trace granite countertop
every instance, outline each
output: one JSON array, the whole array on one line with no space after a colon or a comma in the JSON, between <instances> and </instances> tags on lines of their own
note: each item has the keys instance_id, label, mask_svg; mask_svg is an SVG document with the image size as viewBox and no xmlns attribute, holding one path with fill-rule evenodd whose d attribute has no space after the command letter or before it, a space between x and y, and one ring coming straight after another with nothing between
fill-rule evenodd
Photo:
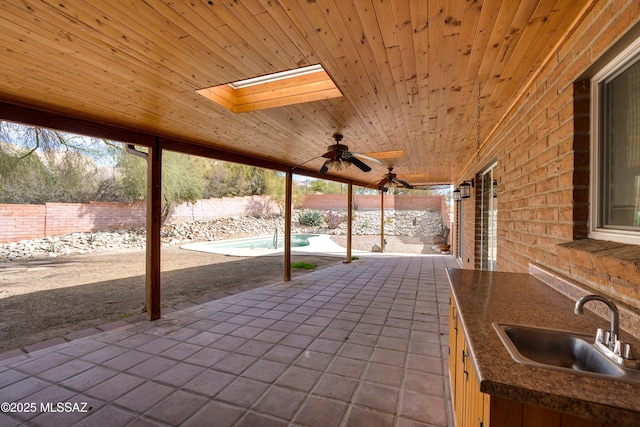
<instances>
[{"instance_id":1,"label":"granite countertop","mask_svg":"<svg viewBox=\"0 0 640 427\"><path fill-rule=\"evenodd\" d=\"M572 331L594 335L598 327L609 329L609 323L586 309L583 315L576 315L573 310L575 302L529 274L454 269L450 267L448 274L454 299L470 350L482 392L620 426L640 426L640 385L631 383L521 365L512 359L492 326L494 322L517 324ZM621 339L631 343L634 349L640 350L640 340L621 330ZM586 307L600 303L591 301Z\"/></svg>"}]
</instances>

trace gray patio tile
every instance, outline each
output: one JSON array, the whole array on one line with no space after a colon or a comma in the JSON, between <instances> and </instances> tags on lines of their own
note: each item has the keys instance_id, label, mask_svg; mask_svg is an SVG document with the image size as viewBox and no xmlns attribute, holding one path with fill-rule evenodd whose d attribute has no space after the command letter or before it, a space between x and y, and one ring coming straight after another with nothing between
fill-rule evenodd
<instances>
[{"instance_id":1,"label":"gray patio tile","mask_svg":"<svg viewBox=\"0 0 640 427\"><path fill-rule=\"evenodd\" d=\"M294 420L297 423L311 427L336 427L340 425L348 407L345 403L320 397L311 396L304 404Z\"/></svg>"},{"instance_id":2,"label":"gray patio tile","mask_svg":"<svg viewBox=\"0 0 640 427\"><path fill-rule=\"evenodd\" d=\"M357 360L349 358L337 356L333 361L331 365L328 370L328 372L335 374L341 375L354 378L360 378L366 366L366 362L361 360Z\"/></svg>"},{"instance_id":3,"label":"gray patio tile","mask_svg":"<svg viewBox=\"0 0 640 427\"><path fill-rule=\"evenodd\" d=\"M255 337L256 340L265 341L271 343L277 343L287 336L286 332L277 331L269 329L270 330L266 330Z\"/></svg>"},{"instance_id":4,"label":"gray patio tile","mask_svg":"<svg viewBox=\"0 0 640 427\"><path fill-rule=\"evenodd\" d=\"M254 407L257 410L284 419L291 419L302 402L306 398L306 394L296 391L281 387L275 386L266 392L264 396L260 399Z\"/></svg>"},{"instance_id":5,"label":"gray patio tile","mask_svg":"<svg viewBox=\"0 0 640 427\"><path fill-rule=\"evenodd\" d=\"M289 333L296 329L298 327L298 323L288 321L280 320L270 326L270 329L287 333Z\"/></svg>"},{"instance_id":6,"label":"gray patio tile","mask_svg":"<svg viewBox=\"0 0 640 427\"><path fill-rule=\"evenodd\" d=\"M261 396L267 389L268 385L254 380L238 377L230 384L215 396L216 400L227 402L246 408L250 408Z\"/></svg>"},{"instance_id":7,"label":"gray patio tile","mask_svg":"<svg viewBox=\"0 0 640 427\"><path fill-rule=\"evenodd\" d=\"M96 366L75 375L60 382L64 386L78 391L83 392L91 387L117 375L117 371L101 366Z\"/></svg>"},{"instance_id":8,"label":"gray patio tile","mask_svg":"<svg viewBox=\"0 0 640 427\"><path fill-rule=\"evenodd\" d=\"M369 408L395 414L396 412L396 408L400 394L400 389L369 382L363 382L355 393L354 403Z\"/></svg>"},{"instance_id":9,"label":"gray patio tile","mask_svg":"<svg viewBox=\"0 0 640 427\"><path fill-rule=\"evenodd\" d=\"M263 427L286 427L289 423L261 414L257 414L250 411L237 425L237 427L254 427L258 426Z\"/></svg>"},{"instance_id":10,"label":"gray patio tile","mask_svg":"<svg viewBox=\"0 0 640 427\"><path fill-rule=\"evenodd\" d=\"M426 356L415 354L409 353L407 361L407 367L414 370L431 373L442 375L444 375L442 364L442 359L438 357Z\"/></svg>"},{"instance_id":11,"label":"gray patio tile","mask_svg":"<svg viewBox=\"0 0 640 427\"><path fill-rule=\"evenodd\" d=\"M252 338L264 331L264 329L245 325L231 332L230 331L230 335L251 339Z\"/></svg>"},{"instance_id":12,"label":"gray patio tile","mask_svg":"<svg viewBox=\"0 0 640 427\"><path fill-rule=\"evenodd\" d=\"M71 360L71 357L57 353L52 353L24 362L15 364L15 369L26 374L33 375L61 365Z\"/></svg>"},{"instance_id":13,"label":"gray patio tile","mask_svg":"<svg viewBox=\"0 0 640 427\"><path fill-rule=\"evenodd\" d=\"M205 369L205 368L198 366L185 363L179 363L166 370L155 377L154 381L177 387L181 387L193 378L202 373Z\"/></svg>"},{"instance_id":14,"label":"gray patio tile","mask_svg":"<svg viewBox=\"0 0 640 427\"><path fill-rule=\"evenodd\" d=\"M152 357L150 354L134 350L130 350L103 363L105 367L106 366L115 370L119 370L123 371L128 369Z\"/></svg>"},{"instance_id":15,"label":"gray patio tile","mask_svg":"<svg viewBox=\"0 0 640 427\"><path fill-rule=\"evenodd\" d=\"M302 352L303 350L299 348L291 347L279 344L277 344L270 349L263 357L265 359L283 363L291 364Z\"/></svg>"},{"instance_id":16,"label":"gray patio tile","mask_svg":"<svg viewBox=\"0 0 640 427\"><path fill-rule=\"evenodd\" d=\"M236 377L235 375L209 370L203 372L184 385L183 388L209 397L213 397L221 390L233 381Z\"/></svg>"},{"instance_id":17,"label":"gray patio tile","mask_svg":"<svg viewBox=\"0 0 640 427\"><path fill-rule=\"evenodd\" d=\"M339 352L339 355L342 356L360 360L368 360L370 357L373 350L371 346L356 344L350 342L346 342L343 346Z\"/></svg>"},{"instance_id":18,"label":"gray patio tile","mask_svg":"<svg viewBox=\"0 0 640 427\"><path fill-rule=\"evenodd\" d=\"M195 353L202 349L202 347L194 344L186 343L179 343L174 346L160 353L160 356L173 359L179 360L183 360L189 357Z\"/></svg>"},{"instance_id":19,"label":"gray patio tile","mask_svg":"<svg viewBox=\"0 0 640 427\"><path fill-rule=\"evenodd\" d=\"M395 338L391 337L381 336L378 342L377 347L400 351L404 352L407 350L409 342L407 339Z\"/></svg>"},{"instance_id":20,"label":"gray patio tile","mask_svg":"<svg viewBox=\"0 0 640 427\"><path fill-rule=\"evenodd\" d=\"M125 373L121 373L108 379L101 383L90 388L84 392L88 395L106 401L111 401L116 399L144 382L145 380ZM65 400L63 399L59 399L58 401Z\"/></svg>"},{"instance_id":21,"label":"gray patio tile","mask_svg":"<svg viewBox=\"0 0 640 427\"><path fill-rule=\"evenodd\" d=\"M216 427L230 427L239 419L243 416L245 412L243 409L224 404L219 402L211 401L205 405L193 416L182 424L185 427L208 427L212 425L212 420L215 420Z\"/></svg>"},{"instance_id":22,"label":"gray patio tile","mask_svg":"<svg viewBox=\"0 0 640 427\"><path fill-rule=\"evenodd\" d=\"M378 411L374 411L354 406L350 411L347 418L345 426L348 427L360 427L364 426L371 427L385 427L392 426L394 421L394 416L391 414Z\"/></svg>"},{"instance_id":23,"label":"gray patio tile","mask_svg":"<svg viewBox=\"0 0 640 427\"><path fill-rule=\"evenodd\" d=\"M83 395L76 395L63 403L68 405L72 405L73 411L58 411L54 412L48 411L39 412L30 422L30 425L43 426L69 426L81 421L91 415L97 412L105 405L97 399ZM45 402L53 406L59 402Z\"/></svg>"},{"instance_id":24,"label":"gray patio tile","mask_svg":"<svg viewBox=\"0 0 640 427\"><path fill-rule=\"evenodd\" d=\"M106 406L97 410L74 426L90 427L112 425L127 425L137 417L138 415L132 412L129 412L113 406Z\"/></svg>"},{"instance_id":25,"label":"gray patio tile","mask_svg":"<svg viewBox=\"0 0 640 427\"><path fill-rule=\"evenodd\" d=\"M179 390L169 396L160 402L154 407L147 411L146 415L153 419L155 419L171 425L180 425L195 412L207 402L207 399L184 391Z\"/></svg>"},{"instance_id":26,"label":"gray patio tile","mask_svg":"<svg viewBox=\"0 0 640 427\"><path fill-rule=\"evenodd\" d=\"M277 385L284 386L299 390L306 392L310 391L321 376L321 372L298 367L290 367L280 378L276 383Z\"/></svg>"},{"instance_id":27,"label":"gray patio tile","mask_svg":"<svg viewBox=\"0 0 640 427\"><path fill-rule=\"evenodd\" d=\"M321 376L313 390L311 393L346 402L350 402L353 394L358 384L358 380L335 375L326 374Z\"/></svg>"},{"instance_id":28,"label":"gray patio tile","mask_svg":"<svg viewBox=\"0 0 640 427\"><path fill-rule=\"evenodd\" d=\"M411 370L407 370L405 374L404 389L410 391L441 397L445 397L445 387L448 383L448 378L440 375L422 372Z\"/></svg>"},{"instance_id":29,"label":"gray patio tile","mask_svg":"<svg viewBox=\"0 0 640 427\"><path fill-rule=\"evenodd\" d=\"M186 342L192 344L204 346L208 346L214 342L225 335L214 333L205 330L189 338Z\"/></svg>"},{"instance_id":30,"label":"gray patio tile","mask_svg":"<svg viewBox=\"0 0 640 427\"><path fill-rule=\"evenodd\" d=\"M280 344L303 349L307 347L314 339L312 336L302 335L292 333L281 340Z\"/></svg>"},{"instance_id":31,"label":"gray patio tile","mask_svg":"<svg viewBox=\"0 0 640 427\"><path fill-rule=\"evenodd\" d=\"M402 384L404 370L400 367L396 367L374 363L370 363L367 368L364 378L365 381L369 381L395 387L400 387Z\"/></svg>"},{"instance_id":32,"label":"gray patio tile","mask_svg":"<svg viewBox=\"0 0 640 427\"><path fill-rule=\"evenodd\" d=\"M320 338L316 338L307 348L308 350L320 352L330 354L337 354L344 343L343 342L326 339Z\"/></svg>"},{"instance_id":33,"label":"gray patio tile","mask_svg":"<svg viewBox=\"0 0 640 427\"><path fill-rule=\"evenodd\" d=\"M146 362L135 366L127 370L128 373L148 379L150 379L163 372L173 366L178 362L178 361L159 356L154 356L144 361Z\"/></svg>"},{"instance_id":34,"label":"gray patio tile","mask_svg":"<svg viewBox=\"0 0 640 427\"><path fill-rule=\"evenodd\" d=\"M137 350L148 353L153 354L158 354L178 344L178 342L170 339L159 337L153 337L153 339L143 345L137 347Z\"/></svg>"},{"instance_id":35,"label":"gray patio tile","mask_svg":"<svg viewBox=\"0 0 640 427\"><path fill-rule=\"evenodd\" d=\"M79 359L73 359L63 364L55 367L54 367L38 374L38 377L53 382L59 382L90 369L96 365Z\"/></svg>"},{"instance_id":36,"label":"gray patio tile","mask_svg":"<svg viewBox=\"0 0 640 427\"><path fill-rule=\"evenodd\" d=\"M235 337L227 335L220 338L211 344L210 343L209 347L214 348L225 351L233 351L245 344L248 340L245 338Z\"/></svg>"},{"instance_id":37,"label":"gray patio tile","mask_svg":"<svg viewBox=\"0 0 640 427\"><path fill-rule=\"evenodd\" d=\"M222 359L213 366L214 369L221 371L238 375L241 373L257 360L255 357L232 353L230 353Z\"/></svg>"},{"instance_id":38,"label":"gray patio tile","mask_svg":"<svg viewBox=\"0 0 640 427\"><path fill-rule=\"evenodd\" d=\"M258 360L241 374L242 376L262 381L268 383L273 383L288 367L288 365L267 360Z\"/></svg>"},{"instance_id":39,"label":"gray patio tile","mask_svg":"<svg viewBox=\"0 0 640 427\"><path fill-rule=\"evenodd\" d=\"M236 350L237 353L243 354L259 358L269 351L274 345L274 344L262 341L255 340L251 340L246 343Z\"/></svg>"},{"instance_id":40,"label":"gray patio tile","mask_svg":"<svg viewBox=\"0 0 640 427\"><path fill-rule=\"evenodd\" d=\"M409 352L422 355L429 356L439 357L442 349L441 343L437 342L435 343L419 341L412 341L409 346ZM446 345L448 348L448 341Z\"/></svg>"},{"instance_id":41,"label":"gray patio tile","mask_svg":"<svg viewBox=\"0 0 640 427\"><path fill-rule=\"evenodd\" d=\"M447 426L447 419L444 399L440 397L426 395L410 391L404 391L400 412L401 416L436 426Z\"/></svg>"},{"instance_id":42,"label":"gray patio tile","mask_svg":"<svg viewBox=\"0 0 640 427\"><path fill-rule=\"evenodd\" d=\"M123 395L114 401L115 403L125 408L141 413L143 413L173 392L174 388L156 383L147 381L138 387Z\"/></svg>"}]
</instances>

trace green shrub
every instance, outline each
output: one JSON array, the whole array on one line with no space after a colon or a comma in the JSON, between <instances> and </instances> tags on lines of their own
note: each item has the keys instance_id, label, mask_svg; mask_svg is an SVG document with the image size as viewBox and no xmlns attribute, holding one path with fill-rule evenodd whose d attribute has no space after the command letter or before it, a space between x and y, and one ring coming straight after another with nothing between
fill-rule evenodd
<instances>
[{"instance_id":1,"label":"green shrub","mask_svg":"<svg viewBox=\"0 0 640 427\"><path fill-rule=\"evenodd\" d=\"M298 262L291 264L291 267L295 269L314 269L318 266L317 265L307 262Z\"/></svg>"},{"instance_id":2,"label":"green shrub","mask_svg":"<svg viewBox=\"0 0 640 427\"><path fill-rule=\"evenodd\" d=\"M319 211L307 210L303 210L298 215L298 220L301 225L308 226L320 226L323 220L322 215Z\"/></svg>"}]
</instances>

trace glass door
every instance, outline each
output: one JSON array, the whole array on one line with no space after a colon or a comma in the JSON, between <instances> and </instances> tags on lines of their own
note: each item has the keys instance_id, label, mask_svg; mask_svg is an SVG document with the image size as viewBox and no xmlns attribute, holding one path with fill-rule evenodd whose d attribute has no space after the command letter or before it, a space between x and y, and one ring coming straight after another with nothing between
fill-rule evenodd
<instances>
[{"instance_id":1,"label":"glass door","mask_svg":"<svg viewBox=\"0 0 640 427\"><path fill-rule=\"evenodd\" d=\"M497 245L497 189L495 183L494 174L495 164L482 174L481 181L481 229L480 255L481 253L480 266L481 270L495 271L497 267L496 265Z\"/></svg>"}]
</instances>

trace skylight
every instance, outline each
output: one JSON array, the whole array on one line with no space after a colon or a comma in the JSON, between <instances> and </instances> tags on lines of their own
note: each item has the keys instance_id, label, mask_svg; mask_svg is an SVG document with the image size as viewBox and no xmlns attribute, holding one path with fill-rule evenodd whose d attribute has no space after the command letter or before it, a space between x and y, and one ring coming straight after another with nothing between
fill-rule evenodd
<instances>
[{"instance_id":1,"label":"skylight","mask_svg":"<svg viewBox=\"0 0 640 427\"><path fill-rule=\"evenodd\" d=\"M405 154L403 150L391 150L393 151L374 152L366 153L366 155L379 159L388 159L401 158L405 157Z\"/></svg>"},{"instance_id":2,"label":"skylight","mask_svg":"<svg viewBox=\"0 0 640 427\"><path fill-rule=\"evenodd\" d=\"M236 113L246 112L294 104L333 98L343 95L320 64L279 72L198 90L196 92L214 102Z\"/></svg>"}]
</instances>

